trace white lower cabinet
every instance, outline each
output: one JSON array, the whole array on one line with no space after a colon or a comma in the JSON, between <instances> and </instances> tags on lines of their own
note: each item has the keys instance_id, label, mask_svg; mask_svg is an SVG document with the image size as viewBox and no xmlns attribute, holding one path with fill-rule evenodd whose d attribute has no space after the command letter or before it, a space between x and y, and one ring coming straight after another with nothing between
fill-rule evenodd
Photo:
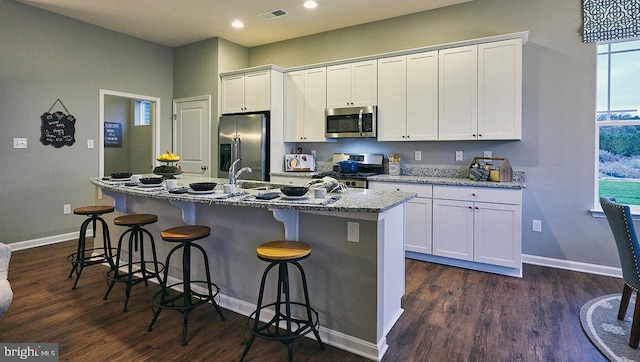
<instances>
[{"instance_id":1,"label":"white lower cabinet","mask_svg":"<svg viewBox=\"0 0 640 362\"><path fill-rule=\"evenodd\" d=\"M405 250L413 252L428 254L432 254L432 232L431 228L432 222L432 185L426 184L412 184L388 182L381 182L369 181L369 188L381 190L415 192L419 196L405 203Z\"/></svg>"},{"instance_id":2,"label":"white lower cabinet","mask_svg":"<svg viewBox=\"0 0 640 362\"><path fill-rule=\"evenodd\" d=\"M521 268L521 191L509 189L502 190L486 188L446 186L435 185L433 192L433 254L441 256L512 268Z\"/></svg>"},{"instance_id":3,"label":"white lower cabinet","mask_svg":"<svg viewBox=\"0 0 640 362\"><path fill-rule=\"evenodd\" d=\"M452 186L408 183L369 181L370 189L416 192L418 196L405 204L405 251L415 253L408 256L422 260L515 276L521 275L522 191L518 189L510 189L464 186Z\"/></svg>"}]
</instances>

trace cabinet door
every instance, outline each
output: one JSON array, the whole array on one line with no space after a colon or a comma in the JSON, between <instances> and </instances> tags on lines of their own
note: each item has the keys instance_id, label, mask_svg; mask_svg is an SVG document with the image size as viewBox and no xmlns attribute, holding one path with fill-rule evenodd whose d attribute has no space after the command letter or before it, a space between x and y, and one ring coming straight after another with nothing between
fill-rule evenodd
<instances>
[{"instance_id":1,"label":"cabinet door","mask_svg":"<svg viewBox=\"0 0 640 362\"><path fill-rule=\"evenodd\" d=\"M305 81L305 76L304 71L298 71L284 74L284 112L283 133L285 142L300 142L303 138L303 130L304 108L305 97L304 93Z\"/></svg>"},{"instance_id":2,"label":"cabinet door","mask_svg":"<svg viewBox=\"0 0 640 362\"><path fill-rule=\"evenodd\" d=\"M347 107L351 105L351 68L349 64L331 66L327 67L327 78L326 82L327 86L327 93L326 98L327 104L327 108L332 108Z\"/></svg>"},{"instance_id":3,"label":"cabinet door","mask_svg":"<svg viewBox=\"0 0 640 362\"><path fill-rule=\"evenodd\" d=\"M400 56L378 60L378 107L377 111L378 121L378 141L401 141L406 139L407 133L406 129L407 101L407 67L406 56Z\"/></svg>"},{"instance_id":4,"label":"cabinet door","mask_svg":"<svg viewBox=\"0 0 640 362\"><path fill-rule=\"evenodd\" d=\"M406 94L406 127L407 139L415 141L430 140L438 140L438 51L429 52L407 55Z\"/></svg>"},{"instance_id":5,"label":"cabinet door","mask_svg":"<svg viewBox=\"0 0 640 362\"><path fill-rule=\"evenodd\" d=\"M351 101L353 106L372 106L377 105L377 63L376 59L371 61L365 61L351 64Z\"/></svg>"},{"instance_id":6,"label":"cabinet door","mask_svg":"<svg viewBox=\"0 0 640 362\"><path fill-rule=\"evenodd\" d=\"M405 250L415 252L426 254L432 254L432 199L422 198L415 198L405 203Z\"/></svg>"},{"instance_id":7,"label":"cabinet door","mask_svg":"<svg viewBox=\"0 0 640 362\"><path fill-rule=\"evenodd\" d=\"M270 71L258 71L260 72L249 73L245 74L245 111L261 111L270 109Z\"/></svg>"},{"instance_id":8,"label":"cabinet door","mask_svg":"<svg viewBox=\"0 0 640 362\"><path fill-rule=\"evenodd\" d=\"M231 113L235 113L244 111L244 74L238 74L223 77L221 81L221 93L222 91L221 100L221 114Z\"/></svg>"},{"instance_id":9,"label":"cabinet door","mask_svg":"<svg viewBox=\"0 0 640 362\"><path fill-rule=\"evenodd\" d=\"M451 200L433 199L433 254L450 258L473 261L473 203L460 201Z\"/></svg>"},{"instance_id":10,"label":"cabinet door","mask_svg":"<svg viewBox=\"0 0 640 362\"><path fill-rule=\"evenodd\" d=\"M474 218L474 260L478 262L514 268L521 268L521 205L511 205L487 203L479 203L475 203Z\"/></svg>"},{"instance_id":11,"label":"cabinet door","mask_svg":"<svg viewBox=\"0 0 640 362\"><path fill-rule=\"evenodd\" d=\"M440 50L439 54L439 140L472 140L477 139L477 45Z\"/></svg>"},{"instance_id":12,"label":"cabinet door","mask_svg":"<svg viewBox=\"0 0 640 362\"><path fill-rule=\"evenodd\" d=\"M521 139L522 109L522 39L516 39L478 45L478 138L486 140Z\"/></svg>"},{"instance_id":13,"label":"cabinet door","mask_svg":"<svg viewBox=\"0 0 640 362\"><path fill-rule=\"evenodd\" d=\"M325 142L325 120L326 98L326 67L312 69L305 71L304 100L304 113L303 117L304 121L304 141L309 142Z\"/></svg>"}]
</instances>

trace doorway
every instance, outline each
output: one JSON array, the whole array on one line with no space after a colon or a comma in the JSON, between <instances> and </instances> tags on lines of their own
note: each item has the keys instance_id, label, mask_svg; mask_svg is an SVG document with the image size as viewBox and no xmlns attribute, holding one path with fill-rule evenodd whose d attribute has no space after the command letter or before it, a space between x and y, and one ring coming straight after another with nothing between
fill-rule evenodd
<instances>
[{"instance_id":1,"label":"doorway","mask_svg":"<svg viewBox=\"0 0 640 362\"><path fill-rule=\"evenodd\" d=\"M156 97L100 89L99 105L99 135L98 139L99 151L99 178L105 177L105 165L116 165L121 164L123 169L114 170L114 166L108 166L108 175L112 172L131 172L131 167L135 167L137 171L146 171L137 173L151 173L155 164L155 157L160 154L160 98ZM149 108L150 122L151 132L134 132L130 124L133 124L136 113L136 105L142 102L148 102ZM105 122L108 127L108 138L105 145ZM118 119L116 114L123 114L124 119ZM122 108L111 113L112 107Z\"/></svg>"}]
</instances>

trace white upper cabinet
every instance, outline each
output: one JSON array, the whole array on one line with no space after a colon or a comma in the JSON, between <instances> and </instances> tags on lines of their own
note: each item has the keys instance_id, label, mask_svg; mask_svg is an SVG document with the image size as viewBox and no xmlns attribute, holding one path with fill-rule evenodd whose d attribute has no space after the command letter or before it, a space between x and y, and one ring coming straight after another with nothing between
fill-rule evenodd
<instances>
[{"instance_id":1,"label":"white upper cabinet","mask_svg":"<svg viewBox=\"0 0 640 362\"><path fill-rule=\"evenodd\" d=\"M522 139L522 39L517 39L509 40L478 45L478 139L499 140Z\"/></svg>"},{"instance_id":2,"label":"white upper cabinet","mask_svg":"<svg viewBox=\"0 0 640 362\"><path fill-rule=\"evenodd\" d=\"M323 142L326 140L324 131L326 100L326 67L317 68L286 73L284 79L284 142Z\"/></svg>"},{"instance_id":3,"label":"white upper cabinet","mask_svg":"<svg viewBox=\"0 0 640 362\"><path fill-rule=\"evenodd\" d=\"M438 136L438 51L427 52L389 58L379 59L378 64L378 141L413 141L436 140Z\"/></svg>"},{"instance_id":4,"label":"white upper cabinet","mask_svg":"<svg viewBox=\"0 0 640 362\"><path fill-rule=\"evenodd\" d=\"M522 39L515 39L441 50L439 51L439 140L517 140L522 138Z\"/></svg>"},{"instance_id":5,"label":"white upper cabinet","mask_svg":"<svg viewBox=\"0 0 640 362\"><path fill-rule=\"evenodd\" d=\"M439 140L477 140L477 78L477 45L469 46L440 50L439 55Z\"/></svg>"},{"instance_id":6,"label":"white upper cabinet","mask_svg":"<svg viewBox=\"0 0 640 362\"><path fill-rule=\"evenodd\" d=\"M271 82L269 69L241 74L226 75L221 78L221 89L222 93L221 98L221 114L231 113L249 112L270 110L270 100L271 102L270 90Z\"/></svg>"},{"instance_id":7,"label":"white upper cabinet","mask_svg":"<svg viewBox=\"0 0 640 362\"><path fill-rule=\"evenodd\" d=\"M336 65L327 67L327 83L326 104L327 108L335 108L355 106L372 106L377 104L377 60L366 61Z\"/></svg>"}]
</instances>

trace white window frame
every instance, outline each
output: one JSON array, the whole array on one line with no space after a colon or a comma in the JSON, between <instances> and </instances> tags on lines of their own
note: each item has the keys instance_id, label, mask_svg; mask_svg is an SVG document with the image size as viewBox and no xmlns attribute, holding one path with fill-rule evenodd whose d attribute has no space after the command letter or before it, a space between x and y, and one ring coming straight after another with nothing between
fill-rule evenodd
<instances>
[{"instance_id":1,"label":"white window frame","mask_svg":"<svg viewBox=\"0 0 640 362\"><path fill-rule=\"evenodd\" d=\"M600 167L599 163L600 149L599 143L600 135L600 128L606 126L640 126L640 120L612 120L598 121L598 116L597 97L596 99L596 106L594 119L596 132L595 133L595 153L594 198L594 208L590 210L594 217L605 217L599 202L599 179ZM640 109L630 109L612 110L610 96L611 95L610 88L611 77L609 76L607 80L607 85L608 89L607 96L607 108L606 112L609 114L614 113L627 112L631 113L636 112L640 113ZM640 218L640 205L629 205L632 215ZM598 58L600 54L598 50L601 45L609 45L620 41L608 41L604 42L598 42L596 46L596 57ZM611 50L609 47L608 75L611 71ZM623 39L622 42L633 41L640 40L640 38ZM624 51L615 51L612 53L619 53ZM635 49L626 51L640 51Z\"/></svg>"}]
</instances>

